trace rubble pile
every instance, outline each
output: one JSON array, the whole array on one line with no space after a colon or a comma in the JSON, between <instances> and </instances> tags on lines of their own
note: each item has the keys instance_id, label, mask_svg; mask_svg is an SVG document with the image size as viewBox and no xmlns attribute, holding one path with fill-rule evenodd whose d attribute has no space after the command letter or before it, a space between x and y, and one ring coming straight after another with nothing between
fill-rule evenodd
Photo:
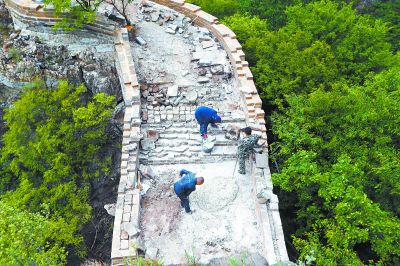
<instances>
[{"instance_id":1,"label":"rubble pile","mask_svg":"<svg viewBox=\"0 0 400 266\"><path fill-rule=\"evenodd\" d=\"M196 26L191 19L170 9L162 8L150 2L146 2L140 9L142 13L137 16L137 21L146 21L158 26L157 31L162 31L167 33L172 36L178 36L175 38L168 38L159 41L166 42L179 38L186 44L190 46L190 53L189 57L192 62L190 69L181 72L173 73L181 75L178 79L186 82L178 82L178 86L186 87L184 85L196 86L201 84L212 85L207 83L223 84L232 77L232 71L230 65L226 59L226 54L221 46L216 39L207 29ZM153 65L146 74L153 76L146 80L155 84L164 83L172 83L172 78L162 71L158 71L157 66ZM136 39L137 43L147 46L146 37L140 35L140 22L139 24L138 36ZM158 57L154 61L162 61L164 58ZM144 58L148 54L144 53L138 56ZM177 47L175 55L183 55L178 53L179 47ZM172 62L163 62L167 64ZM184 53L188 53L187 49Z\"/></svg>"},{"instance_id":2,"label":"rubble pile","mask_svg":"<svg viewBox=\"0 0 400 266\"><path fill-rule=\"evenodd\" d=\"M236 128L244 126L245 116L241 104L237 102L238 94L234 91L235 81L232 76L230 63L226 52L208 30L194 25L189 18L170 9L148 2L138 8L142 11L136 15L136 41L132 43L132 52L140 85L141 97L142 129L145 133L141 142L140 157L140 162L146 164L164 164L196 162L212 162L235 159L236 154L236 144L237 138L227 131L231 131L232 127ZM217 129L209 128L210 140L214 142L214 150L209 154L203 153L201 147L202 142L194 115L196 108L201 105L210 106L217 110L222 117L222 126ZM158 135L157 140L147 137L146 130L156 131Z\"/></svg>"}]
</instances>

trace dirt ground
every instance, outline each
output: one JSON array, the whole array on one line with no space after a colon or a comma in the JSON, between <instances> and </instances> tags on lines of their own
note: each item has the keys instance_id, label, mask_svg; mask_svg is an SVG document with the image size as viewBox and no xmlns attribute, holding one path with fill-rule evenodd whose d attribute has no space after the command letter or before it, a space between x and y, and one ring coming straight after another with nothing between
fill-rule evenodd
<instances>
[{"instance_id":1,"label":"dirt ground","mask_svg":"<svg viewBox=\"0 0 400 266\"><path fill-rule=\"evenodd\" d=\"M249 176L239 175L232 176L235 161L200 165L152 166L155 176L153 180L144 180L144 184L151 184L150 188L142 198L141 219L142 234L145 248L158 248L157 258L167 264L180 264L187 263L188 257L195 258L201 263L208 263L212 259L248 253L257 253L262 254L262 242L259 225L255 211L255 198L252 188L252 181ZM205 178L205 183L197 188L190 196L190 201L193 214L186 214L180 206L179 199L170 187L178 178L178 171L182 168L190 170Z\"/></svg>"}]
</instances>

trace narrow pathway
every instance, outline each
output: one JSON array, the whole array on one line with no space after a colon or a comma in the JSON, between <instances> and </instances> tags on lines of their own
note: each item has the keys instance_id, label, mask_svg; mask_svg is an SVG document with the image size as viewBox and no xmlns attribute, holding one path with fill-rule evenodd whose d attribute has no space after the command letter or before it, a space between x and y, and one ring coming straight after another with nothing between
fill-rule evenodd
<instances>
[{"instance_id":1,"label":"narrow pathway","mask_svg":"<svg viewBox=\"0 0 400 266\"><path fill-rule=\"evenodd\" d=\"M136 36L142 38L147 44L130 43L141 90L142 116L141 128L145 138L141 141L140 158L140 169L146 172L152 172L152 179L142 179L143 187L148 190L142 198L140 220L141 232L147 256L160 258L165 264L179 264L188 262L188 257L195 257L202 263L207 263L216 258L224 258L226 263L230 256L254 253L263 254L263 246L255 208L256 203L252 193L251 177L234 173L236 158L236 141L225 138L226 128L233 125L239 127L245 126L245 117L240 99L227 54L208 30L192 25L188 18L167 8L152 4L139 9L136 19ZM178 178L178 173L183 167L205 177L205 184L197 189L190 197L192 208L196 211L191 215L186 215L180 207L179 200L170 187ZM223 122L219 129L209 129L209 135L215 142L215 147L211 154L202 153L199 129L194 117L194 110L201 105L213 107L221 114Z\"/></svg>"}]
</instances>

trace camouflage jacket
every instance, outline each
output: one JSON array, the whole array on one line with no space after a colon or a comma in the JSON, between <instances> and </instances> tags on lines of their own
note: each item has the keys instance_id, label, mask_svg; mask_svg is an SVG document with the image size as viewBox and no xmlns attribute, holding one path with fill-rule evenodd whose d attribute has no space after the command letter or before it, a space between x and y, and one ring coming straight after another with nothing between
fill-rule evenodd
<instances>
[{"instance_id":1,"label":"camouflage jacket","mask_svg":"<svg viewBox=\"0 0 400 266\"><path fill-rule=\"evenodd\" d=\"M258 135L251 135L248 137L246 137L239 140L238 145L237 151L239 157L246 157L251 153L253 148L259 139L261 137Z\"/></svg>"}]
</instances>

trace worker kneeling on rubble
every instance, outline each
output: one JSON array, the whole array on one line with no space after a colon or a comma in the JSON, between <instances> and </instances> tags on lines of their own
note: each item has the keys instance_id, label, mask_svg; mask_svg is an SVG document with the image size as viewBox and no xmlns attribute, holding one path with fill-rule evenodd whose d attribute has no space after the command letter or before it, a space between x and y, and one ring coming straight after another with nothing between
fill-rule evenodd
<instances>
[{"instance_id":1,"label":"worker kneeling on rubble","mask_svg":"<svg viewBox=\"0 0 400 266\"><path fill-rule=\"evenodd\" d=\"M183 169L180 172L180 177L181 177L174 185L174 190L178 197L180 198L181 202L181 206L185 209L186 213L191 213L190 205L188 196L196 189L196 185L201 185L205 182L203 177L196 177L195 174L187 170Z\"/></svg>"},{"instance_id":2,"label":"worker kneeling on rubble","mask_svg":"<svg viewBox=\"0 0 400 266\"><path fill-rule=\"evenodd\" d=\"M242 127L241 132L243 132L244 137L239 140L237 154L239 162L239 174L245 174L246 172L245 161L253 151L253 149L257 142L261 136L257 135L252 135L252 129L249 127L245 127L247 128L243 128Z\"/></svg>"},{"instance_id":3,"label":"worker kneeling on rubble","mask_svg":"<svg viewBox=\"0 0 400 266\"><path fill-rule=\"evenodd\" d=\"M209 124L212 124L212 126L217 127L217 123L221 123L221 118L217 113L217 111L209 107L203 106L201 106L196 109L195 113L195 117L200 126L200 133L203 139L207 139L207 128Z\"/></svg>"}]
</instances>

